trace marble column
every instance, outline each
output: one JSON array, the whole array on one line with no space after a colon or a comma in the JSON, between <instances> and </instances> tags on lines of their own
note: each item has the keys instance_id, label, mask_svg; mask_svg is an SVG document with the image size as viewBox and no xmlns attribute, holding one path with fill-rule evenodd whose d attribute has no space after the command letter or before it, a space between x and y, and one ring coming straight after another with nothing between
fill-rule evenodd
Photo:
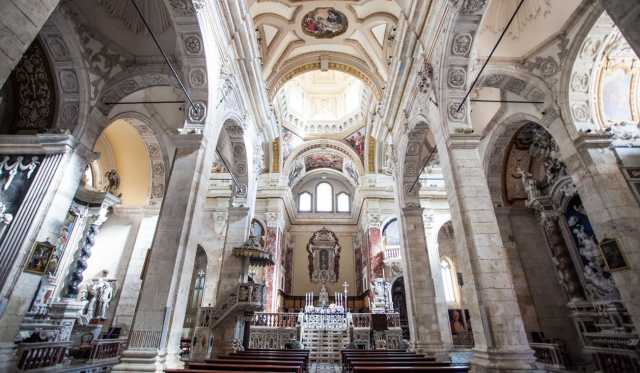
<instances>
[{"instance_id":1,"label":"marble column","mask_svg":"<svg viewBox=\"0 0 640 373\"><path fill-rule=\"evenodd\" d=\"M282 244L281 240L282 236L282 223L283 219L280 213L271 212L267 214L266 222L267 222L265 247L273 256L274 265L265 267L266 278L265 278L267 297L265 308L265 312L277 312L278 290L279 286L280 270L279 271L282 252Z\"/></svg>"},{"instance_id":2,"label":"marble column","mask_svg":"<svg viewBox=\"0 0 640 373\"><path fill-rule=\"evenodd\" d=\"M401 208L400 220L402 232L401 237L402 260L407 308L407 314L412 341L417 351L428 355L440 360L449 360L448 352L443 340L439 323L436 295L428 254L422 213L423 209L415 204Z\"/></svg>"},{"instance_id":3,"label":"marble column","mask_svg":"<svg viewBox=\"0 0 640 373\"><path fill-rule=\"evenodd\" d=\"M176 302L179 284L182 276L191 276L192 268L183 269L187 241L193 210L196 206L194 195L198 192L203 161L204 149L202 136L194 134L172 136L175 149L171 171L159 217L151 249L148 257L137 307L129 340L128 348L124 351L121 363L112 368L114 372L134 372L164 369L166 360L168 335L172 327L174 313L179 312L178 308L186 308L186 304ZM183 325L176 325L180 329Z\"/></svg>"},{"instance_id":4,"label":"marble column","mask_svg":"<svg viewBox=\"0 0 640 373\"><path fill-rule=\"evenodd\" d=\"M237 288L239 284L247 280L242 258L233 255L233 248L241 246L246 240L249 232L251 219L250 212L250 208L245 206L235 206L229 208L226 240L221 258L220 273L216 295L218 301ZM214 331L214 346L213 353L216 355L222 355L231 351L235 339L239 337L239 326L244 320L231 316L229 320L220 323Z\"/></svg>"},{"instance_id":5,"label":"marble column","mask_svg":"<svg viewBox=\"0 0 640 373\"><path fill-rule=\"evenodd\" d=\"M448 189L449 202L454 230L459 264L462 270L465 284L463 291L464 302L470 310L475 345L472 363L476 372L520 372L534 369L534 355L529 346L518 304L507 251L503 243L501 235L478 148L480 141L479 135L450 135L447 145L439 146L439 156Z\"/></svg>"}]
</instances>

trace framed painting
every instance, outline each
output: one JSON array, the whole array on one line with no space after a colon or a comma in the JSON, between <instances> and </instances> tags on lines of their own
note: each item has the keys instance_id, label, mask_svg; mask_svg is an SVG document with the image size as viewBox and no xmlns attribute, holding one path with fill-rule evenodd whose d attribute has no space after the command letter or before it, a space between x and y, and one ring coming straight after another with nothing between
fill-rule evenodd
<instances>
[{"instance_id":1,"label":"framed painting","mask_svg":"<svg viewBox=\"0 0 640 373\"><path fill-rule=\"evenodd\" d=\"M54 245L48 242L36 242L33 248L30 256L28 260L25 268L25 272L27 272L41 275L44 274L48 265L52 255L55 249Z\"/></svg>"},{"instance_id":2,"label":"framed painting","mask_svg":"<svg viewBox=\"0 0 640 373\"><path fill-rule=\"evenodd\" d=\"M345 14L332 7L324 7L320 8L317 8L304 16L302 22L302 29L305 34L318 38L332 38L342 34L347 30L348 24L348 20Z\"/></svg>"},{"instance_id":3,"label":"framed painting","mask_svg":"<svg viewBox=\"0 0 640 373\"><path fill-rule=\"evenodd\" d=\"M601 253L603 257L608 270L611 272L627 269L629 268L628 263L621 248L619 241L615 239L606 238L601 241L599 245Z\"/></svg>"}]
</instances>

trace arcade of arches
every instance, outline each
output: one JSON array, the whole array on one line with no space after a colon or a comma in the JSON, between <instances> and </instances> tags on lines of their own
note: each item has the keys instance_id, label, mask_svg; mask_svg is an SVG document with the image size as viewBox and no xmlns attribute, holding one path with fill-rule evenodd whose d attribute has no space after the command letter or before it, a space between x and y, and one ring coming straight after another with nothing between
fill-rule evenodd
<instances>
[{"instance_id":1,"label":"arcade of arches","mask_svg":"<svg viewBox=\"0 0 640 373\"><path fill-rule=\"evenodd\" d=\"M635 0L309 0L4 0L0 8L0 331L0 371L65 372L160 372L244 348L280 349L304 346L313 362L338 369L341 348L407 349L444 362L467 363L473 372L640 372L640 51L640 3Z\"/></svg>"}]
</instances>

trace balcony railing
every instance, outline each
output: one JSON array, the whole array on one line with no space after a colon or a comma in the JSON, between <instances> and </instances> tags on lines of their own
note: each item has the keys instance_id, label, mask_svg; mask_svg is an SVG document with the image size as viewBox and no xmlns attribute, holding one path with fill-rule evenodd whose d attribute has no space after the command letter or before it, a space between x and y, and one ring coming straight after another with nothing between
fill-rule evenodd
<instances>
[{"instance_id":1,"label":"balcony railing","mask_svg":"<svg viewBox=\"0 0 640 373\"><path fill-rule=\"evenodd\" d=\"M538 363L542 365L546 369L554 369L565 370L569 368L571 364L570 363L569 357L564 344L560 342L552 342L550 343L530 343L530 346L533 350Z\"/></svg>"},{"instance_id":2,"label":"balcony railing","mask_svg":"<svg viewBox=\"0 0 640 373\"><path fill-rule=\"evenodd\" d=\"M255 313L251 320L251 327L260 327L283 328L295 328L298 323L299 314L295 313L267 313L259 312Z\"/></svg>"},{"instance_id":3,"label":"balcony railing","mask_svg":"<svg viewBox=\"0 0 640 373\"><path fill-rule=\"evenodd\" d=\"M239 285L224 297L221 298L224 300L212 307L201 307L197 325L200 327L214 328L230 314L233 312L253 312L263 309L265 301L265 284L244 283Z\"/></svg>"},{"instance_id":4,"label":"balcony railing","mask_svg":"<svg viewBox=\"0 0 640 373\"><path fill-rule=\"evenodd\" d=\"M71 344L70 340L65 342L49 342L27 343L20 344L18 347L17 356L17 366L19 370L23 371L57 366L63 363L67 354L67 351Z\"/></svg>"}]
</instances>

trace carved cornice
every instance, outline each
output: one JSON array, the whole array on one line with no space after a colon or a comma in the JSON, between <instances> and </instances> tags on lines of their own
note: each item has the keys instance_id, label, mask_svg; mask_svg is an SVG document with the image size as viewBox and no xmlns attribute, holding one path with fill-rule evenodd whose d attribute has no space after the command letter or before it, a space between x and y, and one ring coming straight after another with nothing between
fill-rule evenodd
<instances>
[{"instance_id":1,"label":"carved cornice","mask_svg":"<svg viewBox=\"0 0 640 373\"><path fill-rule=\"evenodd\" d=\"M68 134L39 134L35 135L0 135L0 153L5 154L53 154L66 153L75 147L76 141L74 137Z\"/></svg>"}]
</instances>

